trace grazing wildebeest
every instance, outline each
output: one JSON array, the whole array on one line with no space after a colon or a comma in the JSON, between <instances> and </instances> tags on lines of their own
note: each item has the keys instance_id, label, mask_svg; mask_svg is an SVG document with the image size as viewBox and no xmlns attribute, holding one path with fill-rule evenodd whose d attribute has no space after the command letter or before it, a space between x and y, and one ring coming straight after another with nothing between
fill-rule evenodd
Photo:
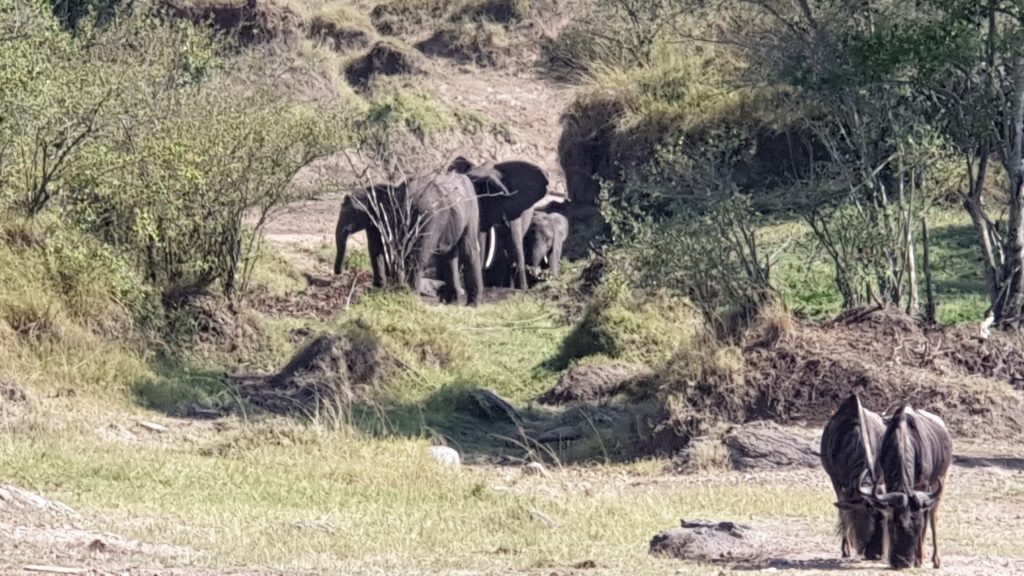
<instances>
[{"instance_id":1,"label":"grazing wildebeest","mask_svg":"<svg viewBox=\"0 0 1024 576\"><path fill-rule=\"evenodd\" d=\"M908 403L890 419L882 440L878 458L886 490L880 494L877 486L862 491L863 498L873 506L885 512L889 543L888 560L890 566L896 569L921 566L924 553L924 541L929 523L932 531L933 566L938 569L941 565L937 532L937 516L948 470L952 460L952 442L945 425L939 417L924 410L915 410Z\"/></svg>"},{"instance_id":2,"label":"grazing wildebeest","mask_svg":"<svg viewBox=\"0 0 1024 576\"><path fill-rule=\"evenodd\" d=\"M869 505L861 496L861 483L866 472L870 479L876 479L881 475L876 456L886 426L881 416L863 407L858 397L855 393L843 402L826 425L821 440L820 454L822 465L830 478L837 498L842 558L848 558L851 554L851 546L856 553L868 559L875 560L882 558L884 539L883 514Z\"/></svg>"}]
</instances>

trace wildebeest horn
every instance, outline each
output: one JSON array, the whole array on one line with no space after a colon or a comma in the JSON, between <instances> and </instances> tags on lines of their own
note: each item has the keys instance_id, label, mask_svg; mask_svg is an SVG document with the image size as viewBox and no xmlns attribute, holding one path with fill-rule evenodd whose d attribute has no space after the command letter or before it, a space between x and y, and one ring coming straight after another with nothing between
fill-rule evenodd
<instances>
[{"instance_id":1,"label":"wildebeest horn","mask_svg":"<svg viewBox=\"0 0 1024 576\"><path fill-rule=\"evenodd\" d=\"M907 494L900 492L892 492L876 496L872 496L866 499L874 506L881 508L906 508L909 503L909 498Z\"/></svg>"},{"instance_id":2,"label":"wildebeest horn","mask_svg":"<svg viewBox=\"0 0 1024 576\"><path fill-rule=\"evenodd\" d=\"M859 482L859 490L862 495L872 497L875 495L876 483L870 478L868 478L870 471L866 469L862 471Z\"/></svg>"},{"instance_id":3,"label":"wildebeest horn","mask_svg":"<svg viewBox=\"0 0 1024 576\"><path fill-rule=\"evenodd\" d=\"M931 492L931 493L919 491L914 491L914 498L916 509L926 510L934 507L938 500L938 496L937 492Z\"/></svg>"}]
</instances>

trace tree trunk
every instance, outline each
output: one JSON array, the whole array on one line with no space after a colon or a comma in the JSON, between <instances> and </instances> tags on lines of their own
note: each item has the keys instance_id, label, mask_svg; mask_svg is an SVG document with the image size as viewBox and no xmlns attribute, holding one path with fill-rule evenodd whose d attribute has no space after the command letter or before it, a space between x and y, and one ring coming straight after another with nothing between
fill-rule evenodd
<instances>
[{"instance_id":1,"label":"tree trunk","mask_svg":"<svg viewBox=\"0 0 1024 576\"><path fill-rule=\"evenodd\" d=\"M1002 286L994 307L995 321L1006 328L1015 324L1024 307L1024 169L1020 165L1020 159L1018 158L1011 172L1011 189L1009 197L1009 210L1002 271Z\"/></svg>"},{"instance_id":2,"label":"tree trunk","mask_svg":"<svg viewBox=\"0 0 1024 576\"><path fill-rule=\"evenodd\" d=\"M932 271L930 259L930 237L926 218L922 216L923 261L926 290L926 321L932 324L936 324L937 310L931 271Z\"/></svg>"}]
</instances>

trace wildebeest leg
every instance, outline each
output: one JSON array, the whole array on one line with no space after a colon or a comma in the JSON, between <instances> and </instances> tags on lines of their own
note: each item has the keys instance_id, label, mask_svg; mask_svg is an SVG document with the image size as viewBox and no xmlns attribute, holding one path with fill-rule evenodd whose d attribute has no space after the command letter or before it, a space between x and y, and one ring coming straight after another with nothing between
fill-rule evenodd
<instances>
[{"instance_id":1,"label":"wildebeest leg","mask_svg":"<svg viewBox=\"0 0 1024 576\"><path fill-rule=\"evenodd\" d=\"M933 508L929 512L929 521L931 528L932 535L933 553L932 559L933 567L937 569L941 567L941 559L938 545L937 526L938 521L937 520L939 504L938 501Z\"/></svg>"},{"instance_id":2,"label":"wildebeest leg","mask_svg":"<svg viewBox=\"0 0 1024 576\"><path fill-rule=\"evenodd\" d=\"M842 535L841 542L841 558L850 558L850 547L849 542L844 529L844 534Z\"/></svg>"},{"instance_id":3,"label":"wildebeest leg","mask_svg":"<svg viewBox=\"0 0 1024 576\"><path fill-rule=\"evenodd\" d=\"M914 563L914 567L921 567L923 563L924 547L924 543L927 535L928 519L929 517L928 512L925 512L925 521L918 536L917 547L917 557Z\"/></svg>"}]
</instances>

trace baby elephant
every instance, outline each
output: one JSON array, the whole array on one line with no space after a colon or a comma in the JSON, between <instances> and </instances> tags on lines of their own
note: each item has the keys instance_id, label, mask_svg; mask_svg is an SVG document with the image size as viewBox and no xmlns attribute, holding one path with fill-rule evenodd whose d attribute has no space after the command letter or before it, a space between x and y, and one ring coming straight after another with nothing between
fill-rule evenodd
<instances>
[{"instance_id":1,"label":"baby elephant","mask_svg":"<svg viewBox=\"0 0 1024 576\"><path fill-rule=\"evenodd\" d=\"M529 256L529 262L532 267L539 268L546 263L553 278L558 276L563 245L568 235L569 229L569 221L560 211L560 206L549 205L542 209L535 210L532 218L531 225L527 232L524 242L525 251Z\"/></svg>"}]
</instances>

